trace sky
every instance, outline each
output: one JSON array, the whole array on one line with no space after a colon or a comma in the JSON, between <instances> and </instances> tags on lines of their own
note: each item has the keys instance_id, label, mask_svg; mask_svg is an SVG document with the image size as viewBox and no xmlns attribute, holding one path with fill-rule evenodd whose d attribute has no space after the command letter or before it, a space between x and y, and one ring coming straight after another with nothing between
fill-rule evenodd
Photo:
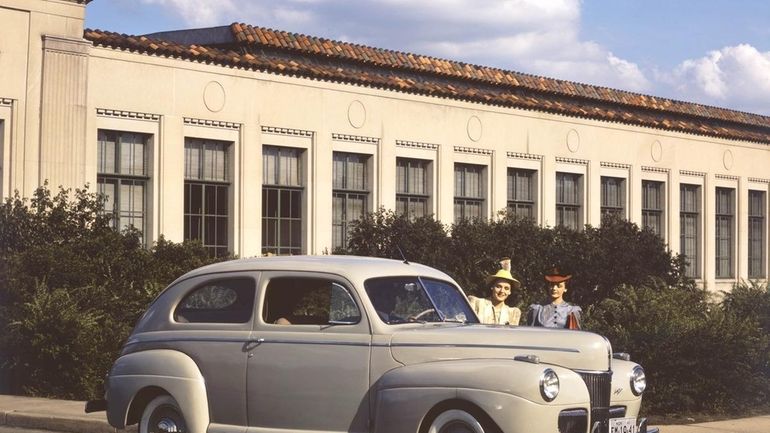
<instances>
[{"instance_id":1,"label":"sky","mask_svg":"<svg viewBox=\"0 0 770 433\"><path fill-rule=\"evenodd\" d=\"M395 50L421 54L538 75L761 114L770 115L770 3L765 0L94 0L86 7L86 24L88 28L138 35L161 31L228 25L235 22Z\"/></svg>"}]
</instances>

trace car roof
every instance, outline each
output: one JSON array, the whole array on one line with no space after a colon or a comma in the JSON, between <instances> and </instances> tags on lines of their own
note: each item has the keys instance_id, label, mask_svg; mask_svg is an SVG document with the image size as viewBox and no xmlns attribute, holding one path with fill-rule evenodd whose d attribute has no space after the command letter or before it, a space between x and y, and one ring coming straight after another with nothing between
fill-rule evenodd
<instances>
[{"instance_id":1,"label":"car roof","mask_svg":"<svg viewBox=\"0 0 770 433\"><path fill-rule=\"evenodd\" d=\"M246 271L302 271L309 272L330 273L342 276L352 282L359 282L371 278L390 276L420 276L455 282L446 273L421 264L389 259L370 257L334 255L322 255L314 256L306 255L304 256L280 256L249 258L232 260L205 266L189 272L180 277L177 281L208 274L216 273Z\"/></svg>"}]
</instances>

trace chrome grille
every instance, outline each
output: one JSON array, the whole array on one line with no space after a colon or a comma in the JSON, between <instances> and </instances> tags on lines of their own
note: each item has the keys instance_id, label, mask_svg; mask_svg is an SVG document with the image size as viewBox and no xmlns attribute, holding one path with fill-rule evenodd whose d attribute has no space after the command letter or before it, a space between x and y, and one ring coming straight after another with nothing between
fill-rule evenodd
<instances>
[{"instance_id":1,"label":"chrome grille","mask_svg":"<svg viewBox=\"0 0 770 433\"><path fill-rule=\"evenodd\" d=\"M609 428L609 408L610 400L612 371L607 372L579 372L580 375L587 387L589 393L591 406L590 423L592 427L596 422L600 422L602 427L600 431L607 432Z\"/></svg>"}]
</instances>

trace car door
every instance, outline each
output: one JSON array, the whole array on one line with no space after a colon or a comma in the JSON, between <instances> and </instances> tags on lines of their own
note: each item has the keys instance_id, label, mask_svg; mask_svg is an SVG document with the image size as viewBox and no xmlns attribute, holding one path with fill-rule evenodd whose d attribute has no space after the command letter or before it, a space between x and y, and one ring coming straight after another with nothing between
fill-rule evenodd
<instances>
[{"instance_id":1,"label":"car door","mask_svg":"<svg viewBox=\"0 0 770 433\"><path fill-rule=\"evenodd\" d=\"M237 431L240 425L244 431L247 424L246 391L244 384L247 372L247 356L244 349L252 334L258 272L230 272L219 274L210 274L186 280L173 289L180 292L178 305L174 306L169 331L153 333L153 338L168 339L167 347L185 353L196 362L205 380L212 426L230 426Z\"/></svg>"},{"instance_id":2,"label":"car door","mask_svg":"<svg viewBox=\"0 0 770 433\"><path fill-rule=\"evenodd\" d=\"M255 431L288 430L346 431L357 432L368 431L369 407L369 366L371 343L369 325L361 308L360 300L347 282L339 278L325 274L297 273L292 274L264 272L260 282L261 292L252 341L248 349L247 385L249 426Z\"/></svg>"}]
</instances>

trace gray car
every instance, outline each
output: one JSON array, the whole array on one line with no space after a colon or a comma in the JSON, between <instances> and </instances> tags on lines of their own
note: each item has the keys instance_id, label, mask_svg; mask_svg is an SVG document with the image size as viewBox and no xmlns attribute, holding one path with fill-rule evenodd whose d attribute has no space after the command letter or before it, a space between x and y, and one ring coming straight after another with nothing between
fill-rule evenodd
<instances>
[{"instance_id":1,"label":"gray car","mask_svg":"<svg viewBox=\"0 0 770 433\"><path fill-rule=\"evenodd\" d=\"M445 273L422 265L386 259L337 256L296 256L236 260L203 267L180 277L160 294L136 325L107 378L105 400L88 402L87 411L106 408L110 425L120 429L138 423L140 433L173 432L205 433L322 432L430 433L630 433L658 431L637 416L646 382L643 369L623 356L614 357L608 340L591 332L479 324L461 288Z\"/></svg>"}]
</instances>

